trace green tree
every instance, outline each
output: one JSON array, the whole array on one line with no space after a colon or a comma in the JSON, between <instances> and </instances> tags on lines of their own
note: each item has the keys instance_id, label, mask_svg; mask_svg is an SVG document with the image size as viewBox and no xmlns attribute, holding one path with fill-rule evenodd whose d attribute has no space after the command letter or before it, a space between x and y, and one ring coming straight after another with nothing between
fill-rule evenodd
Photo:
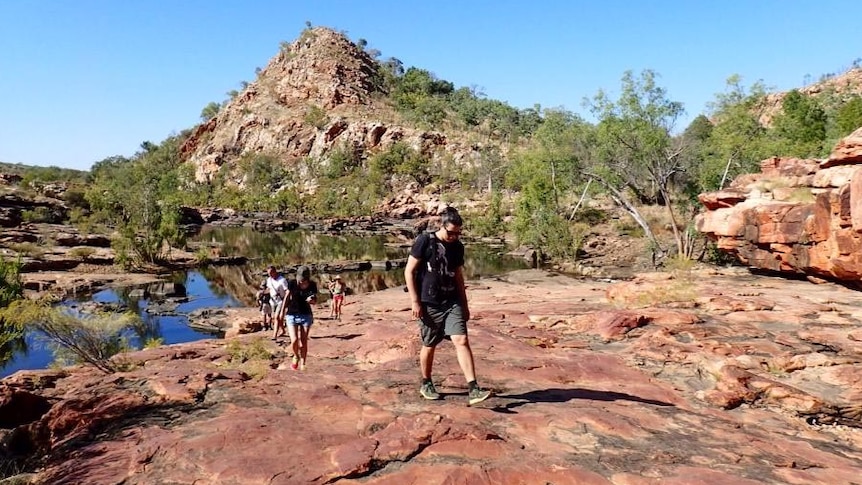
<instances>
[{"instance_id":1,"label":"green tree","mask_svg":"<svg viewBox=\"0 0 862 485\"><path fill-rule=\"evenodd\" d=\"M205 123L214 118L219 112L221 108L220 104L215 102L211 102L202 109L200 116L201 121Z\"/></svg>"},{"instance_id":2,"label":"green tree","mask_svg":"<svg viewBox=\"0 0 862 485\"><path fill-rule=\"evenodd\" d=\"M149 144L132 159L116 159L94 167L92 185L85 195L97 218L116 225L121 235L116 247L119 251L130 251L138 262L154 263L163 261L172 244L182 243L183 234L179 227L179 209L181 198L178 188L179 184L178 171L180 165L179 150L182 138L174 136L167 139L160 145Z\"/></svg>"},{"instance_id":3,"label":"green tree","mask_svg":"<svg viewBox=\"0 0 862 485\"><path fill-rule=\"evenodd\" d=\"M274 156L258 153L249 153L240 158L238 165L244 181L244 193L249 202L246 208L257 210L269 209L274 193L285 183L288 174L280 160Z\"/></svg>"},{"instance_id":4,"label":"green tree","mask_svg":"<svg viewBox=\"0 0 862 485\"><path fill-rule=\"evenodd\" d=\"M792 156L805 157L817 156L821 151L826 137L827 119L826 113L814 98L803 95L797 90L791 90L784 97L782 101L782 112L776 116L773 122L773 128L776 139L777 149L783 154Z\"/></svg>"},{"instance_id":5,"label":"green tree","mask_svg":"<svg viewBox=\"0 0 862 485\"><path fill-rule=\"evenodd\" d=\"M4 363L10 359L15 342L19 340L23 334L23 326L17 324L3 317L2 310L23 296L23 284L20 277L21 264L20 260L8 261L0 254L0 364Z\"/></svg>"},{"instance_id":6,"label":"green tree","mask_svg":"<svg viewBox=\"0 0 862 485\"><path fill-rule=\"evenodd\" d=\"M759 121L766 107L764 101L766 89L760 81L747 88L742 83L741 77L734 75L727 80L727 87L725 91L715 95L715 99L710 105L710 119L714 123L707 142L702 145L701 161L694 176L700 186L701 191L719 190L740 174L756 171L760 161L770 155L767 131Z\"/></svg>"},{"instance_id":7,"label":"green tree","mask_svg":"<svg viewBox=\"0 0 862 485\"><path fill-rule=\"evenodd\" d=\"M591 127L569 111L561 109L545 110L543 119L526 148L515 155L506 175L506 183L509 188L520 192L515 205L512 229L519 243L531 245L553 257L573 260L576 254L575 241L563 205L563 199L580 178L584 142L588 144L593 132Z\"/></svg>"},{"instance_id":8,"label":"green tree","mask_svg":"<svg viewBox=\"0 0 862 485\"><path fill-rule=\"evenodd\" d=\"M862 96L854 96L839 108L835 115L835 124L837 131L837 137L843 137L848 135L862 126Z\"/></svg>"},{"instance_id":9,"label":"green tree","mask_svg":"<svg viewBox=\"0 0 862 485\"><path fill-rule=\"evenodd\" d=\"M645 70L637 77L630 71L623 75L621 94L617 100L611 100L602 90L587 104L598 121L598 143L593 165L585 170L586 175L599 183L616 203L628 213L644 230L651 243L657 250L661 251L659 243L645 218L640 213L630 194L640 203L661 203L666 207L680 256L687 254L688 250L675 206L674 180L683 170L683 146L677 144L671 135L676 121L685 112L680 102L670 100L665 89L656 84L657 74L650 70Z\"/></svg>"}]
</instances>

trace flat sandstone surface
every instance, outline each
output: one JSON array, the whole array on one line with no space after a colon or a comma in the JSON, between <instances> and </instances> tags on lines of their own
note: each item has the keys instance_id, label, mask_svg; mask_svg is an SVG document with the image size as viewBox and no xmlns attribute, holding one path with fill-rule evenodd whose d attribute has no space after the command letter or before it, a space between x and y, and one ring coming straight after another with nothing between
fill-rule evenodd
<instances>
[{"instance_id":1,"label":"flat sandstone surface","mask_svg":"<svg viewBox=\"0 0 862 485\"><path fill-rule=\"evenodd\" d=\"M128 356L132 371L104 376L88 367L16 373L0 383L0 406L14 394L44 405L48 412L0 430L16 434L46 457L37 479L52 484L507 484L829 484L862 484L862 300L858 292L837 285L755 276L739 270L706 270L683 275L647 274L626 282L584 281L538 271L519 271L503 277L469 282L470 337L481 385L494 390L496 396L474 407L466 406L466 386L449 341L438 347L434 369L435 383L445 399L425 402L419 395L418 338L407 295L399 288L348 298L342 321L325 319L329 309L318 307L306 371L290 371L288 347L259 332L224 341L213 340L140 351ZM239 362L238 355L257 346L268 350L272 358ZM257 317L254 309L231 310L236 321Z\"/></svg>"}]
</instances>

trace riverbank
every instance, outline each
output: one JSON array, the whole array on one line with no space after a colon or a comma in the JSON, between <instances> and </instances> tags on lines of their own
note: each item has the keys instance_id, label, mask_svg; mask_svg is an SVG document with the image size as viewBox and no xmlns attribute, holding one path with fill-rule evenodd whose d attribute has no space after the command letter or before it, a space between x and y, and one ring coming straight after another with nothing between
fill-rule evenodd
<instances>
[{"instance_id":1,"label":"riverbank","mask_svg":"<svg viewBox=\"0 0 862 485\"><path fill-rule=\"evenodd\" d=\"M859 408L862 342L858 293L843 287L750 275L746 270L706 270L691 273L642 275L628 282L585 281L540 271L522 271L470 282L471 338L481 383L497 395L474 409L465 406L465 386L450 345L444 342L436 356L434 377L443 401L427 402L418 396L417 337L405 295L399 287L348 299L341 322L318 317L311 334L309 367L304 373L287 370L288 348L258 332L223 341L204 341L141 351L129 355L130 371L105 377L88 368L19 373L2 381L0 416L16 416L4 423L3 440L14 434L38 456L39 473L31 478L54 484L89 483L427 483L428 477L471 484L514 483L596 484L699 483L770 483L851 484L862 475L862 412ZM275 444L291 453L272 454Z\"/></svg>"}]
</instances>

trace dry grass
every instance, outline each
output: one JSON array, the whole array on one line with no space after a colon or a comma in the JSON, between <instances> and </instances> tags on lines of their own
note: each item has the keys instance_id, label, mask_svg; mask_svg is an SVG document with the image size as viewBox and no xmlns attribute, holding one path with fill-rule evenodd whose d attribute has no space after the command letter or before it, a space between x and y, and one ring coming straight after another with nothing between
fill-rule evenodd
<instances>
[{"instance_id":1,"label":"dry grass","mask_svg":"<svg viewBox=\"0 0 862 485\"><path fill-rule=\"evenodd\" d=\"M244 342L238 339L232 339L228 341L225 347L229 357L229 363L227 367L240 370L257 380L262 379L270 369L270 364L273 356L267 349L263 338L258 338L248 342Z\"/></svg>"}]
</instances>

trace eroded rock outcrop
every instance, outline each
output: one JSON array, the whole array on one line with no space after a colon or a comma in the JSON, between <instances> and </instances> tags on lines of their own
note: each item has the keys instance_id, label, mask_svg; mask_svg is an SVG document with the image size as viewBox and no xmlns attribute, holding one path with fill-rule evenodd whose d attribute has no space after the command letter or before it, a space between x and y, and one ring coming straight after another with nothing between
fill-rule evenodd
<instances>
[{"instance_id":1,"label":"eroded rock outcrop","mask_svg":"<svg viewBox=\"0 0 862 485\"><path fill-rule=\"evenodd\" d=\"M696 220L698 230L715 239L719 248L737 257L741 262L755 268L843 281L858 285L862 276L862 169L862 128L839 142L827 160L805 160L775 157L761 161L761 173L741 175L725 190L702 194L698 198L708 210Z\"/></svg>"}]
</instances>

